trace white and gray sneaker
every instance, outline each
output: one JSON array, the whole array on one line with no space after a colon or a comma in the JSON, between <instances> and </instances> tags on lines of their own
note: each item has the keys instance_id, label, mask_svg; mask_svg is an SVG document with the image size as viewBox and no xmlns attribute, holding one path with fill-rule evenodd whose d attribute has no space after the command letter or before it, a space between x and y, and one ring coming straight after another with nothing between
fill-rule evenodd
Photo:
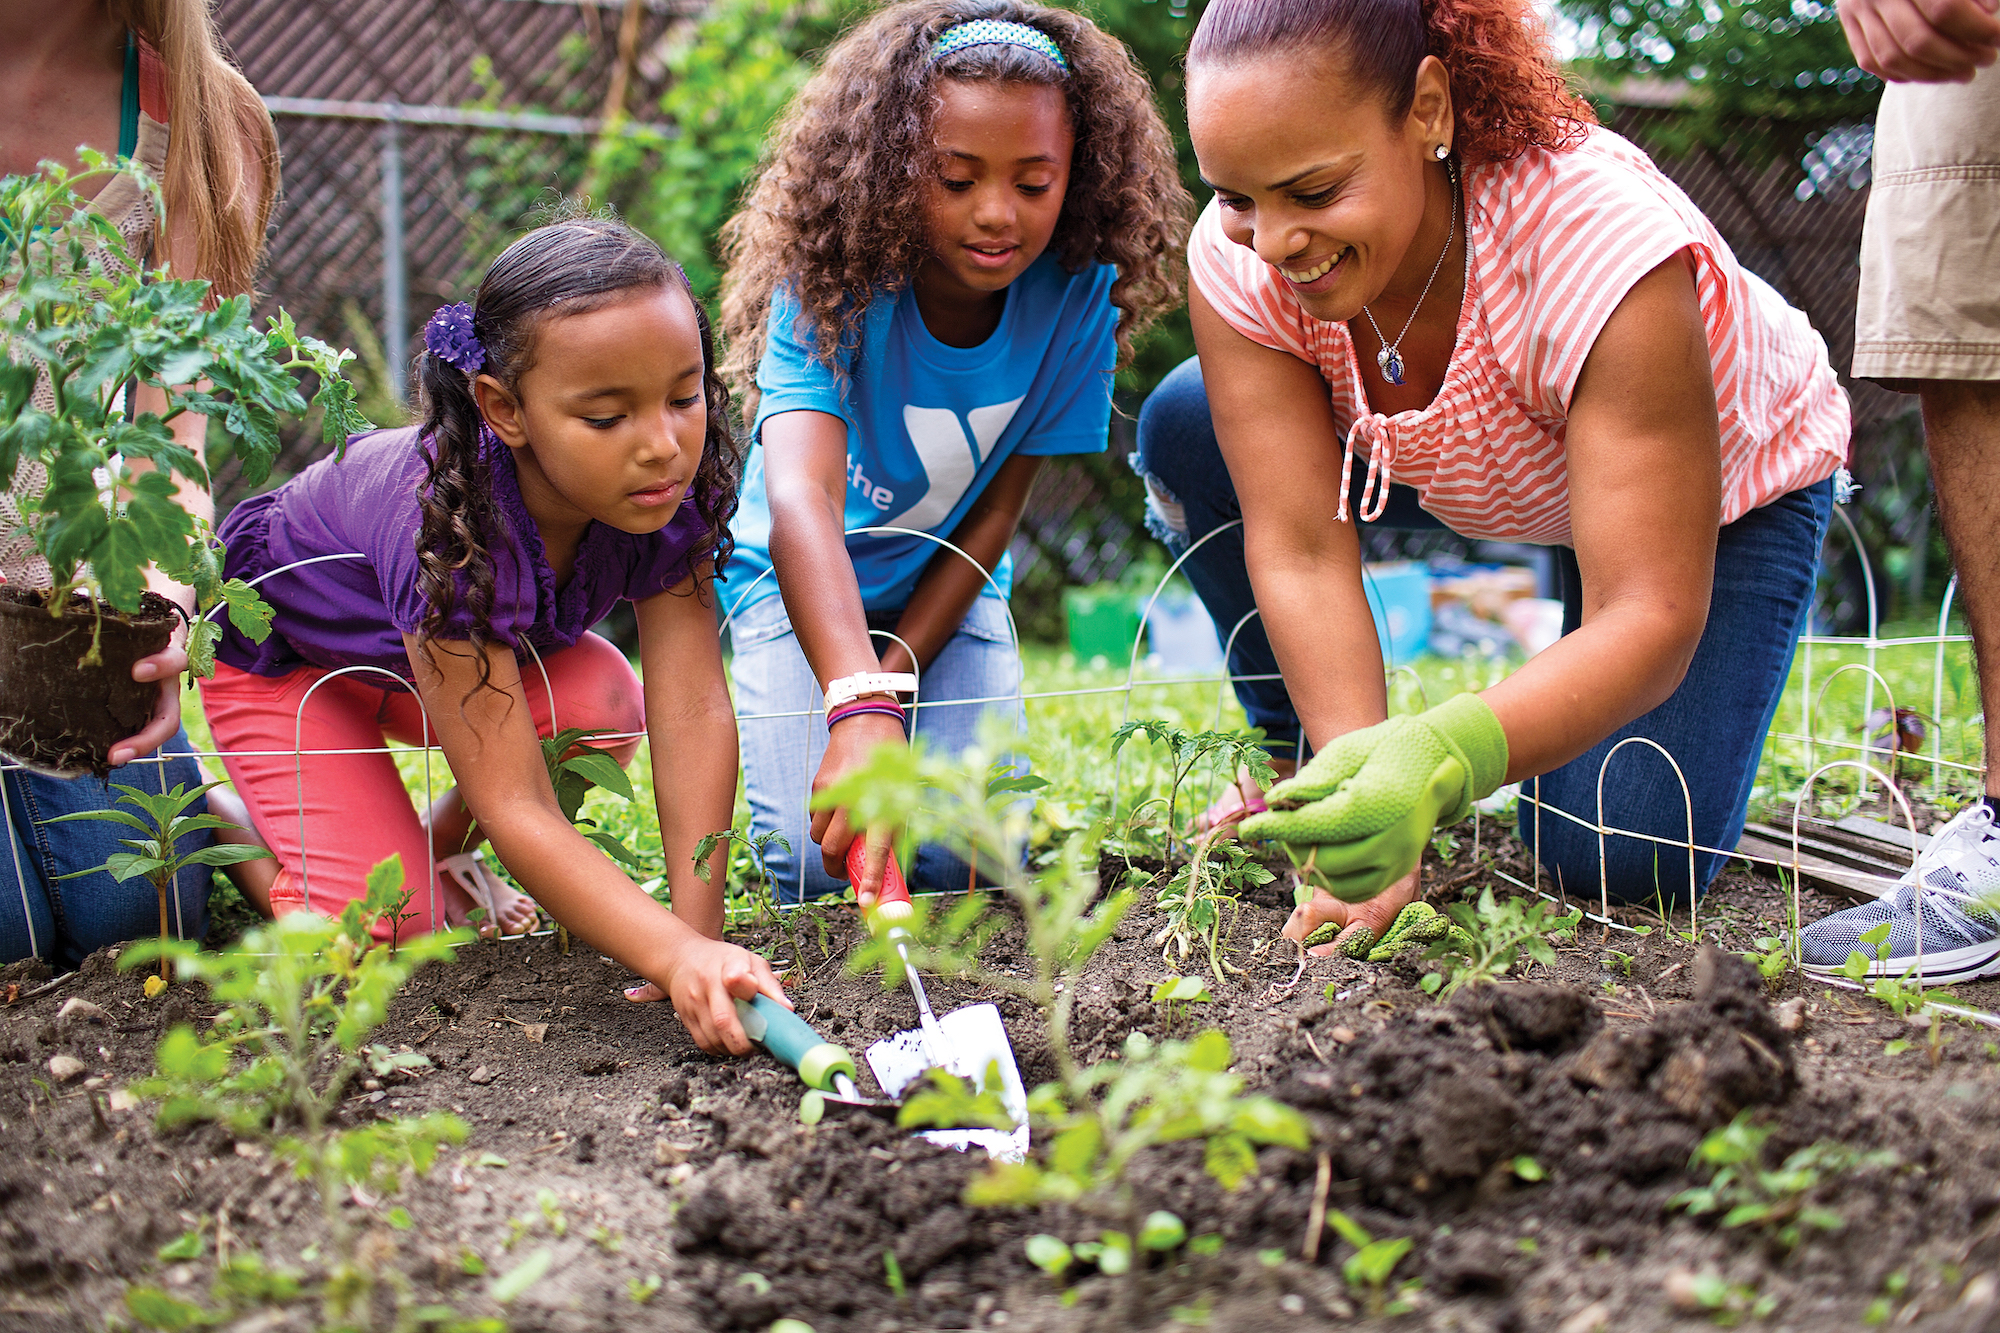
<instances>
[{"instance_id":1,"label":"white and gray sneaker","mask_svg":"<svg viewBox=\"0 0 2000 1333\"><path fill-rule=\"evenodd\" d=\"M1928 984L1944 984L2000 974L2000 861L2000 831L1995 828L1995 811L1983 798L1942 825L1891 895L1825 917L1800 933L1803 969L1818 976L1840 976L1850 955L1859 951L1870 961L1867 976L1900 976L1918 965L1918 939L1922 940L1921 979ZM1885 923L1890 924L1887 959L1878 957L1878 945L1862 945L1859 937Z\"/></svg>"}]
</instances>

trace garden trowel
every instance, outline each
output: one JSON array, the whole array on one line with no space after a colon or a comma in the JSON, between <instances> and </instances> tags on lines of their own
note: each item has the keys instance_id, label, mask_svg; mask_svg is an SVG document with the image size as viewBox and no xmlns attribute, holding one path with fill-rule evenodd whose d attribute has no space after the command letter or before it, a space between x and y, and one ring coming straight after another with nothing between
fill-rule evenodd
<instances>
[{"instance_id":1,"label":"garden trowel","mask_svg":"<svg viewBox=\"0 0 2000 1333\"><path fill-rule=\"evenodd\" d=\"M1009 1038L996 1005L986 1003L963 1007L938 1018L933 1012L919 974L908 962L908 931L899 925L891 927L887 936L901 957L919 1011L920 1027L879 1040L868 1047L865 1058L885 1095L900 1100L907 1089L930 1069L943 1069L964 1079L976 1089L995 1091L1016 1125L1012 1130L982 1128L923 1131L919 1137L962 1151L971 1146L983 1147L995 1160L1024 1161L1029 1145L1026 1096ZM996 1069L1000 1087L991 1088L988 1076Z\"/></svg>"}]
</instances>

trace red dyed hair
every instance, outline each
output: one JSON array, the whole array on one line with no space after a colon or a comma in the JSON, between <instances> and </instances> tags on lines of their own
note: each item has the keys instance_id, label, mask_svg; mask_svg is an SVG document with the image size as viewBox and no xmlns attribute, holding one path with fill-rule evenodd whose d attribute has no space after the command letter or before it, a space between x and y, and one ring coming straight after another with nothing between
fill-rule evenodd
<instances>
[{"instance_id":1,"label":"red dyed hair","mask_svg":"<svg viewBox=\"0 0 2000 1333\"><path fill-rule=\"evenodd\" d=\"M1448 72L1455 120L1455 149L1466 165L1509 160L1534 147L1559 152L1579 145L1596 116L1588 103L1571 91L1559 69L1545 28L1529 6L1519 0L1211 0L1197 29L1187 57L1189 67L1305 50L1337 51L1350 74L1380 92L1393 119L1406 115L1413 101L1415 74L1425 55L1436 56Z\"/></svg>"}]
</instances>

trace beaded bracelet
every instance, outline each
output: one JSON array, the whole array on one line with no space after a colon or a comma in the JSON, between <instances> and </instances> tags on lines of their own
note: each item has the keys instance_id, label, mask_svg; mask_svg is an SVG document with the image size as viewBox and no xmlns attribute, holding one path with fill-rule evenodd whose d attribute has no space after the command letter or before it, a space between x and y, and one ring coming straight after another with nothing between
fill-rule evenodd
<instances>
[{"instance_id":1,"label":"beaded bracelet","mask_svg":"<svg viewBox=\"0 0 2000 1333\"><path fill-rule=\"evenodd\" d=\"M837 709L828 715L827 722L829 729L838 722L847 718L863 714L878 714L895 717L900 721L904 721L906 716L901 706L892 702L864 702L847 705Z\"/></svg>"}]
</instances>

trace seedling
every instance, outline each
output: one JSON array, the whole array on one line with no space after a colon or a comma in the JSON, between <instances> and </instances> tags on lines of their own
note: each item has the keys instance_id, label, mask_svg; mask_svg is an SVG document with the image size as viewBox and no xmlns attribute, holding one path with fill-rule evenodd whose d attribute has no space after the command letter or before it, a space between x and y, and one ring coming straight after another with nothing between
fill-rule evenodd
<instances>
[{"instance_id":1,"label":"seedling","mask_svg":"<svg viewBox=\"0 0 2000 1333\"><path fill-rule=\"evenodd\" d=\"M1490 887L1483 889L1475 905L1461 902L1447 906L1455 928L1426 954L1447 961L1447 971L1427 973L1420 984L1428 992L1447 997L1468 986L1490 984L1508 974L1521 961L1552 965L1556 959L1550 942L1571 939L1581 918L1581 909L1559 914L1552 903L1510 897L1496 900Z\"/></svg>"},{"instance_id":2,"label":"seedling","mask_svg":"<svg viewBox=\"0 0 2000 1333\"><path fill-rule=\"evenodd\" d=\"M1165 1028L1170 1033L1190 1024L1193 1005L1212 1002L1213 997L1199 977L1172 976L1159 983L1152 993L1152 1001L1161 1008Z\"/></svg>"},{"instance_id":3,"label":"seedling","mask_svg":"<svg viewBox=\"0 0 2000 1333\"><path fill-rule=\"evenodd\" d=\"M967 752L956 765L937 760L915 746L884 746L817 800L846 807L858 827L901 826L908 835L979 853L1019 909L1033 976L1027 980L981 964L980 952L997 923L982 898L961 899L943 916L919 899L911 921L910 965L1027 997L1042 1009L1058 1077L1029 1094L1028 1111L1048 1146L1043 1156L1021 1163L996 1162L967 1186L966 1201L982 1206L1025 1206L1044 1201L1072 1202L1119 1225L1073 1256L1091 1258L1108 1274L1121 1264L1139 1281L1129 1237L1148 1235L1126 1176L1136 1155L1162 1143L1202 1139L1208 1172L1231 1190L1257 1171L1258 1145L1308 1146L1309 1130L1297 1111L1268 1097L1245 1095L1227 1037L1211 1030L1189 1041L1153 1042L1137 1032L1127 1037L1120 1057L1080 1069L1069 1041L1070 1019L1079 977L1131 906L1130 888L1097 901L1097 841L1088 835L1069 838L1048 868L1030 874L1020 854L1029 817L1010 793L994 791L993 781L1010 770L993 757L1010 738L1000 734ZM933 1071L932 1086L908 1097L899 1118L904 1125L990 1125L998 1109L991 1095ZM901 984L902 959L885 941L866 944L849 960L854 972L882 967L888 987Z\"/></svg>"},{"instance_id":4,"label":"seedling","mask_svg":"<svg viewBox=\"0 0 2000 1333\"><path fill-rule=\"evenodd\" d=\"M1157 904L1168 920L1155 941L1164 945L1163 959L1172 963L1184 960L1195 945L1200 944L1218 986L1226 984L1226 973L1238 970L1223 958L1225 942L1240 909L1239 894L1243 889L1269 882L1276 877L1250 854L1226 829L1216 829L1195 841L1191 858L1159 893Z\"/></svg>"},{"instance_id":5,"label":"seedling","mask_svg":"<svg viewBox=\"0 0 2000 1333\"><path fill-rule=\"evenodd\" d=\"M628 1298L636 1305L643 1305L650 1301L663 1287L663 1280L659 1274L649 1274L645 1279L629 1279L627 1283Z\"/></svg>"},{"instance_id":6,"label":"seedling","mask_svg":"<svg viewBox=\"0 0 2000 1333\"><path fill-rule=\"evenodd\" d=\"M1765 981L1774 983L1781 979L1791 966L1790 945L1784 936L1758 937L1754 942L1755 952L1745 952L1742 956L1756 967L1760 975Z\"/></svg>"},{"instance_id":7,"label":"seedling","mask_svg":"<svg viewBox=\"0 0 2000 1333\"><path fill-rule=\"evenodd\" d=\"M221 782L212 782L190 789L178 783L171 791L155 795L125 784L112 784L120 794L111 807L73 812L43 822L99 821L120 824L135 830L140 836L119 840L129 851L113 853L100 865L58 876L58 880L106 872L118 883L143 876L151 881L158 896L161 942L174 938L169 916L169 903L180 872L190 866L217 868L272 856L264 846L216 842L182 854L180 839L205 830L238 829L236 825L211 814L188 815L182 812ZM170 963L166 951L159 954L161 985L170 980ZM144 817L116 808L127 804L143 812ZM156 990L149 981L149 994Z\"/></svg>"},{"instance_id":8,"label":"seedling","mask_svg":"<svg viewBox=\"0 0 2000 1333\"><path fill-rule=\"evenodd\" d=\"M1164 720L1150 719L1125 723L1112 735L1111 751L1115 757L1133 736L1143 734L1170 753L1170 782L1166 799L1168 831L1178 829L1177 811L1179 790L1197 767L1206 762L1227 781L1234 782L1240 769L1247 768L1252 779L1262 786L1268 786L1277 776L1263 745L1262 730L1219 732L1213 731L1191 732Z\"/></svg>"},{"instance_id":9,"label":"seedling","mask_svg":"<svg viewBox=\"0 0 2000 1333\"><path fill-rule=\"evenodd\" d=\"M1371 1316L1406 1314L1415 1307L1404 1297L1420 1285L1417 1279L1404 1283L1393 1299L1389 1293L1389 1283L1395 1269L1413 1246L1413 1240L1407 1237L1378 1239L1340 1210L1329 1210L1326 1220L1355 1251L1343 1264L1343 1275L1350 1288L1363 1300Z\"/></svg>"},{"instance_id":10,"label":"seedling","mask_svg":"<svg viewBox=\"0 0 2000 1333\"><path fill-rule=\"evenodd\" d=\"M595 820L579 817L582 805L592 787L601 787L631 803L636 797L628 776L613 755L588 743L594 737L610 734L602 729L565 728L540 742L554 793L564 818L614 859L637 871L645 868L638 858L615 834L598 826Z\"/></svg>"},{"instance_id":11,"label":"seedling","mask_svg":"<svg viewBox=\"0 0 2000 1333\"><path fill-rule=\"evenodd\" d=\"M1694 1276L1689 1287L1689 1294L1697 1306L1708 1313L1711 1322L1721 1327L1734 1327L1746 1318L1762 1321L1775 1312L1780 1300L1775 1294L1759 1295L1755 1287L1747 1284L1731 1284L1710 1269Z\"/></svg>"},{"instance_id":12,"label":"seedling","mask_svg":"<svg viewBox=\"0 0 2000 1333\"><path fill-rule=\"evenodd\" d=\"M719 843L730 843L732 868L738 855L743 855L754 868L754 874L743 875L744 893L749 901L749 921L754 924L779 921L780 915L767 862L768 849L775 844L789 854L793 848L781 831L773 830L753 836L732 828L705 835L698 843L693 855L695 873L705 883L710 882L712 854ZM794 939L795 954L798 947Z\"/></svg>"},{"instance_id":13,"label":"seedling","mask_svg":"<svg viewBox=\"0 0 2000 1333\"><path fill-rule=\"evenodd\" d=\"M1612 949L1606 951L1604 958L1606 966L1628 978L1633 976L1636 959L1634 955Z\"/></svg>"},{"instance_id":14,"label":"seedling","mask_svg":"<svg viewBox=\"0 0 2000 1333\"><path fill-rule=\"evenodd\" d=\"M471 937L465 932L425 935L396 951L377 945L370 932L376 916L361 903L350 903L339 921L296 912L253 931L223 953L207 953L184 941L145 942L126 951L118 962L126 968L165 954L188 976L206 982L223 1011L205 1033L178 1024L162 1039L156 1053L157 1073L133 1090L159 1102L162 1128L208 1119L222 1124L239 1139L263 1143L316 1187L334 1259L318 1289L328 1325L369 1327L376 1285L388 1282L406 1309L409 1292L388 1243L364 1244L341 1206L352 1186L378 1196L395 1191L406 1173L427 1174L444 1144L463 1142L467 1128L449 1113L339 1127L338 1115L349 1084L364 1069L381 1077L427 1067L427 1057L367 1042L399 988L422 963L447 960ZM152 1301L151 1289L137 1288L127 1300ZM234 1293L228 1308L245 1308Z\"/></svg>"},{"instance_id":15,"label":"seedling","mask_svg":"<svg viewBox=\"0 0 2000 1333\"><path fill-rule=\"evenodd\" d=\"M1896 1165L1898 1158L1888 1151L1862 1152L1843 1144L1824 1140L1790 1154L1776 1171L1762 1167L1764 1148L1776 1127L1757 1125L1746 1111L1705 1137L1691 1160L1690 1168L1711 1172L1708 1184L1683 1191L1669 1201L1669 1207L1686 1209L1691 1215L1721 1214L1724 1228L1755 1227L1783 1250L1795 1249L1808 1231L1837 1232L1846 1222L1839 1214L1810 1204L1810 1196L1823 1184L1853 1170Z\"/></svg>"}]
</instances>

